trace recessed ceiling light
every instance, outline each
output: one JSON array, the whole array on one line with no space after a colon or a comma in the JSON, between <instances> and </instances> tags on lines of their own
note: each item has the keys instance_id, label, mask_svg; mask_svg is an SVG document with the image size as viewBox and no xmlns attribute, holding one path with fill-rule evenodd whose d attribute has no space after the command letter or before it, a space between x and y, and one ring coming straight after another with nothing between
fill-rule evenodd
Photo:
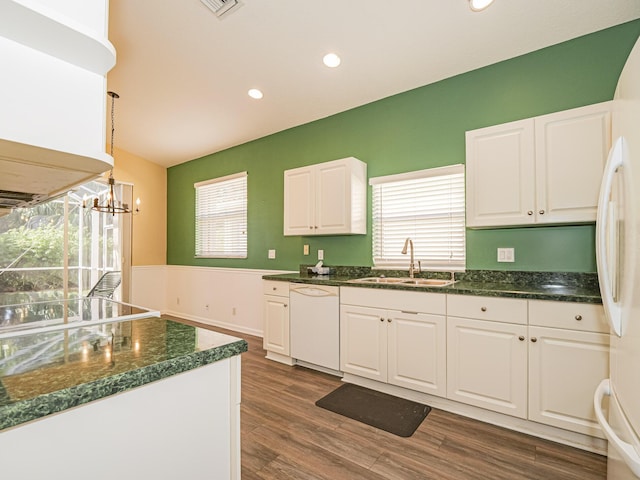
<instances>
[{"instance_id":1,"label":"recessed ceiling light","mask_svg":"<svg viewBox=\"0 0 640 480\"><path fill-rule=\"evenodd\" d=\"M327 67L334 68L340 65L341 61L340 57L337 54L333 53L328 53L330 54L326 54L323 58L323 62Z\"/></svg>"},{"instance_id":2,"label":"recessed ceiling light","mask_svg":"<svg viewBox=\"0 0 640 480\"><path fill-rule=\"evenodd\" d=\"M256 99L262 99L263 97L263 92L258 89L253 88L248 91L248 95L253 98Z\"/></svg>"},{"instance_id":3,"label":"recessed ceiling light","mask_svg":"<svg viewBox=\"0 0 640 480\"><path fill-rule=\"evenodd\" d=\"M477 12L485 9L492 4L494 0L469 0L470 9Z\"/></svg>"}]
</instances>

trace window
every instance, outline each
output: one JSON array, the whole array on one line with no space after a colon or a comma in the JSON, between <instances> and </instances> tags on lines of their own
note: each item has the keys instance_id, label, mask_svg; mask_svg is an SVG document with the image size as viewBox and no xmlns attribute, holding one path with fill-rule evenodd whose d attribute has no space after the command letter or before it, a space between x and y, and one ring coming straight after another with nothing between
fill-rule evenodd
<instances>
[{"instance_id":1,"label":"window","mask_svg":"<svg viewBox=\"0 0 640 480\"><path fill-rule=\"evenodd\" d=\"M410 237L413 242L416 268L419 260L423 270L463 270L465 266L465 211L464 168L463 164L369 179L373 192L373 210L372 214L373 232L373 258L374 266L380 268L406 268L409 264L408 254L401 254L406 239Z\"/></svg>"},{"instance_id":2,"label":"window","mask_svg":"<svg viewBox=\"0 0 640 480\"><path fill-rule=\"evenodd\" d=\"M247 258L247 171L194 184L196 192L196 219L195 223L196 233L195 253L196 257L215 258Z\"/></svg>"},{"instance_id":3,"label":"window","mask_svg":"<svg viewBox=\"0 0 640 480\"><path fill-rule=\"evenodd\" d=\"M109 189L108 184L96 181L80 185L65 195L28 208L16 208L0 217L0 305L37 302L66 298L73 298L86 295L104 273L115 270L122 272L123 282L128 282L129 267L124 260L129 258L131 236L123 233L130 230L130 215L106 215L82 206L88 198L99 198L101 203L106 199ZM115 184L119 199L131 198L132 185ZM121 288L116 294L118 300L128 301L126 289Z\"/></svg>"}]
</instances>

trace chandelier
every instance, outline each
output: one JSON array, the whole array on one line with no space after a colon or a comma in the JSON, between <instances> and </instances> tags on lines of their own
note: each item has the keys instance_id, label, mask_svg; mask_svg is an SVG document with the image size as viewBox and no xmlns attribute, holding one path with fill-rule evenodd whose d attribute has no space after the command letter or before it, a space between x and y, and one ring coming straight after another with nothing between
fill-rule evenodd
<instances>
[{"instance_id":1,"label":"chandelier","mask_svg":"<svg viewBox=\"0 0 640 480\"><path fill-rule=\"evenodd\" d=\"M128 204L119 202L115 194L115 180L113 176L113 168L112 168L108 179L109 191L105 204L100 204L98 198L94 198L91 209L99 212L110 213L113 215L123 213L130 213L128 206ZM120 96L111 90L106 93L111 97L111 131L110 154L113 157L115 122L114 108L115 100ZM83 201L83 206L86 206Z\"/></svg>"}]
</instances>

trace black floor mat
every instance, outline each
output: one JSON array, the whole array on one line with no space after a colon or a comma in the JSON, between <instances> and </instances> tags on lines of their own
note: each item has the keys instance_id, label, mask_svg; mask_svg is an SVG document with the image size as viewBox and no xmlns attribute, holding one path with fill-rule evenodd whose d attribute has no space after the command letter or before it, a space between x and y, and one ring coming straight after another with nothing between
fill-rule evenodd
<instances>
[{"instance_id":1,"label":"black floor mat","mask_svg":"<svg viewBox=\"0 0 640 480\"><path fill-rule=\"evenodd\" d=\"M429 413L431 407L408 400L372 390L353 384L344 384L316 402L317 406L402 437L410 437Z\"/></svg>"}]
</instances>

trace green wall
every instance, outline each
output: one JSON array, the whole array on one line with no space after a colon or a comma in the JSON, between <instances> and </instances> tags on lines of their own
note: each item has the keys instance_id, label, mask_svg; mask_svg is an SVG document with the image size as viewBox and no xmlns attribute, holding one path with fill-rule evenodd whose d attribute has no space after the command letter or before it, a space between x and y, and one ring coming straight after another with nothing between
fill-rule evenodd
<instances>
[{"instance_id":1,"label":"green wall","mask_svg":"<svg viewBox=\"0 0 640 480\"><path fill-rule=\"evenodd\" d=\"M640 21L634 21L438 82L172 167L168 171L168 264L273 269L297 269L300 263L315 263L317 249L325 250L325 263L329 265L371 265L371 234L356 236L314 237L283 237L283 171L290 168L352 156L367 162L370 177L465 162L465 131L612 99L617 81L625 61L640 32ZM467 230L467 268L595 272L594 227L589 225L479 230ZM194 182L248 170L248 259L194 259ZM496 247L515 247L516 263L496 263ZM277 259L267 260L267 249L277 249ZM310 244L311 255L303 256L303 244Z\"/></svg>"}]
</instances>

